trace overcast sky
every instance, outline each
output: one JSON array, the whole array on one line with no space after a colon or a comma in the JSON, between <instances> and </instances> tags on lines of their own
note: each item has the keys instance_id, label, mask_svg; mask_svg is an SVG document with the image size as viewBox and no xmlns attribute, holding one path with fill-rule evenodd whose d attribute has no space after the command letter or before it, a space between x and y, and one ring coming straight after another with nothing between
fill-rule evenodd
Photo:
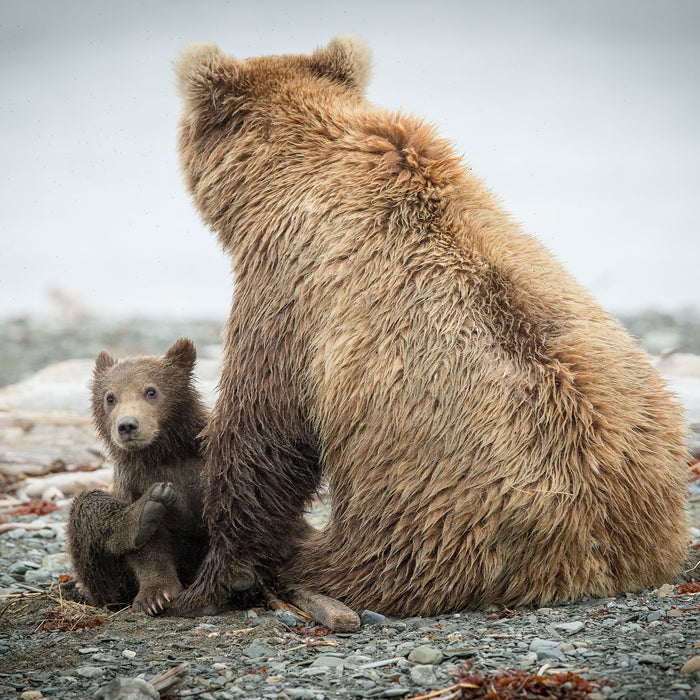
<instances>
[{"instance_id":1,"label":"overcast sky","mask_svg":"<svg viewBox=\"0 0 700 700\"><path fill-rule=\"evenodd\" d=\"M179 110L171 66L179 50L192 40L213 41L238 58L269 53L308 52L337 34L358 33L368 41L374 54L374 77L367 96L378 105L415 112L436 123L528 232L537 236L608 309L616 312L651 307L669 309L700 302L700 220L700 3L695 0L494 1L302 2L260 0L255 2L0 0L0 107L2 182L0 201L0 315L47 311L51 288L78 299L89 309L103 314L225 317L232 289L229 264L193 209L178 170L174 141Z\"/></svg>"}]
</instances>

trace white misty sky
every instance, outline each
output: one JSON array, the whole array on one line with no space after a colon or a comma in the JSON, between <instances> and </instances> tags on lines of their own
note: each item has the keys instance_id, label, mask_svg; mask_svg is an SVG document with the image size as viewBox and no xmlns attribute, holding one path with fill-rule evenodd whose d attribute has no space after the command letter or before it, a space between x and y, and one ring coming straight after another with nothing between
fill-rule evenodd
<instances>
[{"instance_id":1,"label":"white misty sky","mask_svg":"<svg viewBox=\"0 0 700 700\"><path fill-rule=\"evenodd\" d=\"M315 2L132 1L0 0L0 107L2 183L0 190L0 315L47 311L51 288L75 297L91 310L107 314L225 317L232 289L228 262L194 211L178 171L174 141L179 110L171 67L179 50L192 40L213 41L239 58L268 53L308 52L337 34L358 33L368 41L374 54L374 77L367 95L378 105L415 112L437 124L442 135L452 139L469 164L501 198L525 230L538 236L610 311L700 304L697 270L700 259L700 235L697 212L700 188L700 5L694 0L493 1Z\"/></svg>"}]
</instances>

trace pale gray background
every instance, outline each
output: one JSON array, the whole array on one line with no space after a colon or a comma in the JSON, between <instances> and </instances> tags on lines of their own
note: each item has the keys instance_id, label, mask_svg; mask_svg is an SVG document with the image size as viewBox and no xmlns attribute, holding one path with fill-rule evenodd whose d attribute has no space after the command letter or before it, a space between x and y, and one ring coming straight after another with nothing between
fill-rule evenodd
<instances>
[{"instance_id":1,"label":"pale gray background","mask_svg":"<svg viewBox=\"0 0 700 700\"><path fill-rule=\"evenodd\" d=\"M262 0L245 2L0 0L0 105L2 184L0 191L0 316L49 311L51 288L76 298L90 310L106 314L224 317L230 304L231 284L228 263L194 211L181 180L174 151L178 109L171 63L185 43L205 39L240 57L268 53L309 52L336 34L359 33L372 45L375 69L368 96L375 104L417 112L438 125L529 232L536 234L609 309L617 312L649 307L672 309L700 301L697 276L700 247L698 200L700 179L700 3L695 0L494 1L300 2Z\"/></svg>"}]
</instances>

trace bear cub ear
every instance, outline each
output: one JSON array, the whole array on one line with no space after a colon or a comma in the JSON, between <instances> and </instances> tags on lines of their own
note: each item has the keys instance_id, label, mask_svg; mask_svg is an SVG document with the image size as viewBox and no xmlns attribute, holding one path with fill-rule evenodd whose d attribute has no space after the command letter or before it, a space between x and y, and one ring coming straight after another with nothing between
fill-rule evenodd
<instances>
[{"instance_id":1,"label":"bear cub ear","mask_svg":"<svg viewBox=\"0 0 700 700\"><path fill-rule=\"evenodd\" d=\"M95 360L94 374L97 375L101 374L116 364L117 360L105 351L101 351L97 356Z\"/></svg>"},{"instance_id":2,"label":"bear cub ear","mask_svg":"<svg viewBox=\"0 0 700 700\"><path fill-rule=\"evenodd\" d=\"M187 338L180 338L167 350L164 357L167 362L188 372L192 372L196 359L196 350L192 341Z\"/></svg>"},{"instance_id":3,"label":"bear cub ear","mask_svg":"<svg viewBox=\"0 0 700 700\"><path fill-rule=\"evenodd\" d=\"M351 86L362 93L369 82L371 70L371 53L368 47L362 39L356 36L339 36L331 40L327 47L317 49L311 56L311 66L320 75L324 75L340 82Z\"/></svg>"}]
</instances>

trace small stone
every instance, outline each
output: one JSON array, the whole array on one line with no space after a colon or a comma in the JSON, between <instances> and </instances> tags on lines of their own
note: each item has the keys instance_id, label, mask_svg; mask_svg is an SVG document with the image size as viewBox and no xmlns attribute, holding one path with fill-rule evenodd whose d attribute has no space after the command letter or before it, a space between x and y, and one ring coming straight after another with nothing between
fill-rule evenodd
<instances>
[{"instance_id":1,"label":"small stone","mask_svg":"<svg viewBox=\"0 0 700 700\"><path fill-rule=\"evenodd\" d=\"M659 619L665 615L665 611L661 610L654 610L647 615L647 621L650 622L658 621Z\"/></svg>"},{"instance_id":2,"label":"small stone","mask_svg":"<svg viewBox=\"0 0 700 700\"><path fill-rule=\"evenodd\" d=\"M368 610L364 610L362 613L360 618L362 626L375 625L380 626L384 626L388 624L388 620L385 616L375 612Z\"/></svg>"},{"instance_id":3,"label":"small stone","mask_svg":"<svg viewBox=\"0 0 700 700\"><path fill-rule=\"evenodd\" d=\"M136 657L136 651L128 649L124 649L122 652L122 656L128 659L132 659Z\"/></svg>"},{"instance_id":4,"label":"small stone","mask_svg":"<svg viewBox=\"0 0 700 700\"><path fill-rule=\"evenodd\" d=\"M82 655L92 654L100 652L100 649L97 647L84 647L86 648L82 648L78 649L78 653Z\"/></svg>"},{"instance_id":5,"label":"small stone","mask_svg":"<svg viewBox=\"0 0 700 700\"><path fill-rule=\"evenodd\" d=\"M675 592L675 586L667 583L652 592L658 597L666 597L670 595Z\"/></svg>"},{"instance_id":6,"label":"small stone","mask_svg":"<svg viewBox=\"0 0 700 700\"><path fill-rule=\"evenodd\" d=\"M140 678L129 678L117 677L94 694L94 700L159 700L160 696L158 692L151 684Z\"/></svg>"},{"instance_id":7,"label":"small stone","mask_svg":"<svg viewBox=\"0 0 700 700\"><path fill-rule=\"evenodd\" d=\"M535 651L530 651L520 657L517 663L519 668L524 669L530 668L532 666L538 661L538 655Z\"/></svg>"},{"instance_id":8,"label":"small stone","mask_svg":"<svg viewBox=\"0 0 700 700\"><path fill-rule=\"evenodd\" d=\"M248 619L253 619L258 618L258 615L254 610L250 609L246 611L245 616Z\"/></svg>"},{"instance_id":9,"label":"small stone","mask_svg":"<svg viewBox=\"0 0 700 700\"><path fill-rule=\"evenodd\" d=\"M314 659L310 666L315 668L325 666L331 669L344 669L344 662L342 658L328 655L320 655Z\"/></svg>"},{"instance_id":10,"label":"small stone","mask_svg":"<svg viewBox=\"0 0 700 700\"><path fill-rule=\"evenodd\" d=\"M436 684L437 680L433 667L430 665L423 665L419 664L410 669L410 674L411 680L418 686L426 688L430 688Z\"/></svg>"},{"instance_id":11,"label":"small stone","mask_svg":"<svg viewBox=\"0 0 700 700\"><path fill-rule=\"evenodd\" d=\"M551 659L559 659L563 658L563 654L558 647L559 642L551 640L546 640L538 638L534 638L530 644L529 651L536 653L538 660Z\"/></svg>"},{"instance_id":12,"label":"small stone","mask_svg":"<svg viewBox=\"0 0 700 700\"><path fill-rule=\"evenodd\" d=\"M32 570L41 569L40 565L31 561L23 560L12 563L8 568L7 573L13 576L14 579L19 581L23 580L27 571Z\"/></svg>"},{"instance_id":13,"label":"small stone","mask_svg":"<svg viewBox=\"0 0 700 700\"><path fill-rule=\"evenodd\" d=\"M570 635L576 634L585 628L585 623L581 621L574 621L566 623L561 623L554 626L556 630L562 631Z\"/></svg>"},{"instance_id":14,"label":"small stone","mask_svg":"<svg viewBox=\"0 0 700 700\"><path fill-rule=\"evenodd\" d=\"M412 650L408 656L408 660L414 663L424 665L433 665L440 664L444 658L444 656L440 650L426 645L421 645Z\"/></svg>"},{"instance_id":15,"label":"small stone","mask_svg":"<svg viewBox=\"0 0 700 700\"><path fill-rule=\"evenodd\" d=\"M24 578L25 583L30 584L35 584L50 583L52 580L52 575L49 570L42 568L30 569L25 573Z\"/></svg>"},{"instance_id":16,"label":"small stone","mask_svg":"<svg viewBox=\"0 0 700 700\"><path fill-rule=\"evenodd\" d=\"M103 669L101 667L91 666L83 666L75 669L75 674L82 677L87 678L93 679L102 678L104 673Z\"/></svg>"},{"instance_id":17,"label":"small stone","mask_svg":"<svg viewBox=\"0 0 700 700\"><path fill-rule=\"evenodd\" d=\"M31 536L43 539L56 539L56 530L49 528L43 528L33 532Z\"/></svg>"},{"instance_id":18,"label":"small stone","mask_svg":"<svg viewBox=\"0 0 700 700\"><path fill-rule=\"evenodd\" d=\"M243 655L253 659L267 656L270 652L268 645L263 643L259 641L255 641L243 650Z\"/></svg>"},{"instance_id":19,"label":"small stone","mask_svg":"<svg viewBox=\"0 0 700 700\"><path fill-rule=\"evenodd\" d=\"M40 700L44 697L41 691L37 690L29 690L21 693L20 696L20 700Z\"/></svg>"},{"instance_id":20,"label":"small stone","mask_svg":"<svg viewBox=\"0 0 700 700\"><path fill-rule=\"evenodd\" d=\"M275 614L278 620L288 627L295 627L302 626L303 622L297 615L290 611L284 610L278 610Z\"/></svg>"},{"instance_id":21,"label":"small stone","mask_svg":"<svg viewBox=\"0 0 700 700\"><path fill-rule=\"evenodd\" d=\"M639 664L662 664L664 660L662 656L657 654L642 654L638 659Z\"/></svg>"},{"instance_id":22,"label":"small stone","mask_svg":"<svg viewBox=\"0 0 700 700\"><path fill-rule=\"evenodd\" d=\"M700 655L696 655L690 659L685 663L681 669L681 673L692 673L700 671Z\"/></svg>"}]
</instances>

